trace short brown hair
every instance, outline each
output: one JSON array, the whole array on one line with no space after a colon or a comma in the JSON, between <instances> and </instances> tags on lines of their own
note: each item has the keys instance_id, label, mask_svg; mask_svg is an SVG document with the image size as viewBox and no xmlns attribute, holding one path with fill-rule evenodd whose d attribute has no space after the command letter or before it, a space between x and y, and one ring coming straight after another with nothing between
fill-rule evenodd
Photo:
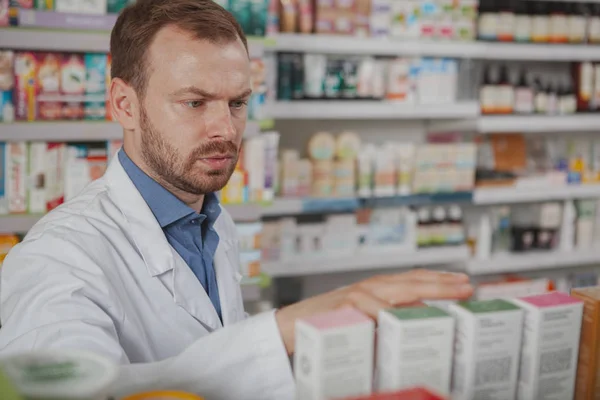
<instances>
[{"instance_id":1,"label":"short brown hair","mask_svg":"<svg viewBox=\"0 0 600 400\"><path fill-rule=\"evenodd\" d=\"M111 34L110 47L112 60L111 78L120 78L132 86L138 95L143 98L148 80L146 55L149 48L159 30L167 26L172 25L190 33L199 39L207 40L213 43L218 43L234 41L240 38L247 50L247 40L240 26L231 14L212 0L137 0L137 2L125 8L117 20Z\"/></svg>"}]
</instances>

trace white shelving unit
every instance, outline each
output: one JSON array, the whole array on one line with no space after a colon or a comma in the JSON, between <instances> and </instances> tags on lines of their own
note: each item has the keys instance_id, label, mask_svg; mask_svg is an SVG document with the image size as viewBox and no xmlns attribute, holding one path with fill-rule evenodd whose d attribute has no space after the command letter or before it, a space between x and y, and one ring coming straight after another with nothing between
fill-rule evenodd
<instances>
[{"instance_id":1,"label":"white shelving unit","mask_svg":"<svg viewBox=\"0 0 600 400\"><path fill-rule=\"evenodd\" d=\"M600 184L581 184L579 185L572 185L540 187L509 187L487 188L476 189L473 193L473 203L477 205L507 204L554 200L587 199L585 198L600 198Z\"/></svg>"},{"instance_id":2,"label":"white shelving unit","mask_svg":"<svg viewBox=\"0 0 600 400\"><path fill-rule=\"evenodd\" d=\"M98 141L122 139L122 128L117 122L97 121L57 121L55 122L30 122L0 123L0 140L5 141L30 141L41 140L64 141L81 141L85 140L94 141Z\"/></svg>"},{"instance_id":3,"label":"white shelving unit","mask_svg":"<svg viewBox=\"0 0 600 400\"><path fill-rule=\"evenodd\" d=\"M67 31L46 29L0 28L0 48L6 49L27 50L62 51L71 52L93 52L108 53L110 46L110 32Z\"/></svg>"},{"instance_id":4,"label":"white shelving unit","mask_svg":"<svg viewBox=\"0 0 600 400\"><path fill-rule=\"evenodd\" d=\"M448 104L412 105L406 105L392 102L374 101L304 101L276 102L267 106L266 113L273 119L318 119L339 120L358 119L415 120L438 119L455 119L476 118L479 113L479 105L475 102L454 103Z\"/></svg>"},{"instance_id":5,"label":"white shelving unit","mask_svg":"<svg viewBox=\"0 0 600 400\"><path fill-rule=\"evenodd\" d=\"M318 53L354 55L421 56L467 58L494 60L549 61L559 62L570 61L600 60L600 46L586 45L523 44L515 43L499 43L435 41L415 40L396 40L384 38L360 38L349 36L281 34L275 37L275 45L266 47L267 51L305 52Z\"/></svg>"},{"instance_id":6,"label":"white shelving unit","mask_svg":"<svg viewBox=\"0 0 600 400\"><path fill-rule=\"evenodd\" d=\"M413 253L401 252L374 254L360 254L344 257L338 257L329 259L323 258L315 258L292 262L262 263L262 271L273 277L295 277L309 275L371 270L387 268L406 268L418 266L448 265L467 262L469 255L468 247L462 246L445 248L425 249Z\"/></svg>"},{"instance_id":7,"label":"white shelving unit","mask_svg":"<svg viewBox=\"0 0 600 400\"><path fill-rule=\"evenodd\" d=\"M0 28L0 48L4 49L27 50L61 51L70 52L93 52L108 53L110 50L110 31L63 30L24 28ZM250 57L261 57L264 52L264 40L260 39L249 38L248 44L249 50ZM39 38L43 34L43 41Z\"/></svg>"},{"instance_id":8,"label":"white shelving unit","mask_svg":"<svg viewBox=\"0 0 600 400\"><path fill-rule=\"evenodd\" d=\"M30 122L0 123L0 141L32 141L36 140L69 141L98 141L122 139L122 129L118 122L100 121L57 121L49 122L37 121ZM259 121L248 121L244 136L253 136L259 134L261 130Z\"/></svg>"},{"instance_id":9,"label":"white shelving unit","mask_svg":"<svg viewBox=\"0 0 600 400\"><path fill-rule=\"evenodd\" d=\"M43 215L32 214L34 215L26 214L21 215L10 215L0 216L0 234L25 233L31 229L39 220Z\"/></svg>"},{"instance_id":10,"label":"white shelving unit","mask_svg":"<svg viewBox=\"0 0 600 400\"><path fill-rule=\"evenodd\" d=\"M466 265L466 272L474 276L490 275L508 273L518 273L549 270L570 267L576 267L600 263L600 251L592 249L593 250L575 250L571 252L537 252L526 254L511 254L495 256L487 260L470 260Z\"/></svg>"},{"instance_id":11,"label":"white shelving unit","mask_svg":"<svg viewBox=\"0 0 600 400\"><path fill-rule=\"evenodd\" d=\"M480 116L477 122L477 130L481 133L492 133L496 132L509 133L513 132L518 133L559 132L590 132L600 130L600 114L578 114L576 115L552 116L539 115L525 116L514 115L504 116Z\"/></svg>"}]
</instances>

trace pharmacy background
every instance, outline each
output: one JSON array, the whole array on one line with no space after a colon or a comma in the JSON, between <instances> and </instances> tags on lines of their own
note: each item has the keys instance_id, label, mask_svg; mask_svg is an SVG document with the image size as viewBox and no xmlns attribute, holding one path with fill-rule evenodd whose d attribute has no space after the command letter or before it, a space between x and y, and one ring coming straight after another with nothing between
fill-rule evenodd
<instances>
[{"instance_id":1,"label":"pharmacy background","mask_svg":"<svg viewBox=\"0 0 600 400\"><path fill-rule=\"evenodd\" d=\"M248 38L253 90L240 158L228 185L217 195L235 220L240 240L241 284L246 311L251 315L282 306L376 275L424 268L467 273L476 287L474 297L465 303L443 302L385 311L374 322L352 308L304 320L296 326L297 348L293 358L298 400L320 399L586 400L600 398L598 354L600 315L600 0L217 0L235 16ZM111 71L110 31L120 11L133 0L0 0L0 261L41 217L78 194L86 185L101 176L122 144L122 127L113 120L107 97ZM101 358L77 353L14 359L0 366L0 399L66 399L63 380L76 379L80 370L94 369L98 374L81 384L81 399L105 399L115 378L115 367ZM192 395L163 394L164 398L196 399Z\"/></svg>"}]
</instances>

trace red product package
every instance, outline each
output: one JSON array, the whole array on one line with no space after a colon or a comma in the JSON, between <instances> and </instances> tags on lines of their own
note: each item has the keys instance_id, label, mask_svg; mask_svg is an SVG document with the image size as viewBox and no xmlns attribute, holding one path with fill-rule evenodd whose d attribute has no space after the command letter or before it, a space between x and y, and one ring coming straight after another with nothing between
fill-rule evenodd
<instances>
[{"instance_id":1,"label":"red product package","mask_svg":"<svg viewBox=\"0 0 600 400\"><path fill-rule=\"evenodd\" d=\"M347 400L448 400L448 399L432 392L429 390L424 388L418 387L419 388L414 388L400 391L396 392L378 393L366 396L356 398L346 399Z\"/></svg>"},{"instance_id":2,"label":"red product package","mask_svg":"<svg viewBox=\"0 0 600 400\"><path fill-rule=\"evenodd\" d=\"M38 100L38 117L42 120L57 120L62 118L62 104L60 100L60 83L62 56L60 53L38 53L38 63L37 80L39 89Z\"/></svg>"},{"instance_id":3,"label":"red product package","mask_svg":"<svg viewBox=\"0 0 600 400\"><path fill-rule=\"evenodd\" d=\"M38 59L36 54L32 52L19 52L15 54L14 62L15 76L14 96L15 114L15 119L22 121L33 121L37 119L37 97L39 89L37 82Z\"/></svg>"}]
</instances>

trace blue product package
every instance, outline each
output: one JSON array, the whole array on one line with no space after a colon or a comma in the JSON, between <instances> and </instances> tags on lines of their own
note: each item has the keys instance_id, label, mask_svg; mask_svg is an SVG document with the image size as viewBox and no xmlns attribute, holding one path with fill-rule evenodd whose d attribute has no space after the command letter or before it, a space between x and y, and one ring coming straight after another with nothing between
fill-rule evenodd
<instances>
[{"instance_id":1,"label":"blue product package","mask_svg":"<svg viewBox=\"0 0 600 400\"><path fill-rule=\"evenodd\" d=\"M86 71L86 101L84 105L84 111L85 119L90 120L104 120L106 115L106 74L108 59L107 54L89 53L84 55L84 60Z\"/></svg>"}]
</instances>

